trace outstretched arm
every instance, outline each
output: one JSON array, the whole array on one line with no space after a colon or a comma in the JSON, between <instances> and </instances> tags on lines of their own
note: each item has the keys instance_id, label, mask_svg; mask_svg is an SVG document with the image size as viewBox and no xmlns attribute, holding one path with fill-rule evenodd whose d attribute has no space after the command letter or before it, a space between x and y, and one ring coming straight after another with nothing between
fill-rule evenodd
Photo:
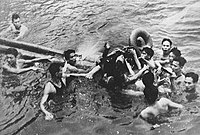
<instances>
[{"instance_id":1,"label":"outstretched arm","mask_svg":"<svg viewBox=\"0 0 200 135\"><path fill-rule=\"evenodd\" d=\"M185 107L184 106L180 104L174 102L166 98L162 98L161 97L160 102L167 104L168 106L181 109Z\"/></svg>"},{"instance_id":2,"label":"outstretched arm","mask_svg":"<svg viewBox=\"0 0 200 135\"><path fill-rule=\"evenodd\" d=\"M34 70L35 71L39 69L40 68L35 67L21 68L23 69L18 68L14 68L10 67L7 65L3 65L3 68L7 70L8 72L20 74L21 73L27 72L31 70Z\"/></svg>"},{"instance_id":3,"label":"outstretched arm","mask_svg":"<svg viewBox=\"0 0 200 135\"><path fill-rule=\"evenodd\" d=\"M86 78L92 79L94 74L97 72L101 69L100 65L98 65L94 67L90 72L86 74Z\"/></svg>"},{"instance_id":4,"label":"outstretched arm","mask_svg":"<svg viewBox=\"0 0 200 135\"><path fill-rule=\"evenodd\" d=\"M36 62L43 60L47 60L52 61L50 60L54 57L52 56L43 56L45 57L40 57L29 60L27 60L21 59L17 61L20 63L26 63L24 64Z\"/></svg>"}]
</instances>

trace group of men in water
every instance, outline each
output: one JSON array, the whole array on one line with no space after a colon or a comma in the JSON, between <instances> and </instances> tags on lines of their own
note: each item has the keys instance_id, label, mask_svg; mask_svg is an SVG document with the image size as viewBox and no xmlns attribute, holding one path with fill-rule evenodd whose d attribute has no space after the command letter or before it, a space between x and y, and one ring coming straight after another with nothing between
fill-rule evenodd
<instances>
[{"instance_id":1,"label":"group of men in water","mask_svg":"<svg viewBox=\"0 0 200 135\"><path fill-rule=\"evenodd\" d=\"M45 84L43 96L41 100L40 107L45 114L45 119L50 121L53 117L53 114L46 109L45 104L46 102L55 101L57 96L62 96L64 91L66 91L68 85L66 80L71 76L81 76L89 79L93 79L97 73L101 75L100 84L109 89L115 90L116 89L120 89L123 93L135 96L139 96L144 95L145 100L148 105L149 106L140 113L141 118L148 121L150 119L168 111L169 107L184 109L183 105L173 102L173 96L181 94L184 91L189 93L189 95L193 95L198 92L196 88L199 76L193 72L183 73L183 67L187 61L181 54L180 50L172 45L172 41L166 37L161 41L163 56L154 61L154 51L151 46L141 43L140 47L130 45L123 48L124 49L117 48L112 51L110 46L106 41L101 58L95 62L94 67L86 69L80 68L82 63L79 57L74 50L70 49L64 52L62 61L52 56L50 56L28 60L18 59L18 52L16 49L12 48L7 49L5 53L5 58L3 62L3 74L8 74L12 73L17 74L23 73L32 70L36 71L37 70L44 72L44 70L35 66L24 68L20 65L31 63L45 59L51 62L48 70L51 75L51 80ZM14 25L19 17L13 17L13 26L16 30L19 28ZM128 89L128 85L135 85L134 89Z\"/></svg>"}]
</instances>

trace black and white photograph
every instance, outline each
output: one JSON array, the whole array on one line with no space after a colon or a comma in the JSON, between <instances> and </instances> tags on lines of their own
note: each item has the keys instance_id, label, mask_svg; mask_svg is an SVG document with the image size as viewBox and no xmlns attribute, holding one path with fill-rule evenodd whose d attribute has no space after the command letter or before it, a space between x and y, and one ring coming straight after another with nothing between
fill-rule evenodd
<instances>
[{"instance_id":1,"label":"black and white photograph","mask_svg":"<svg viewBox=\"0 0 200 135\"><path fill-rule=\"evenodd\" d=\"M200 69L200 1L196 0L0 0L0 135L200 135L200 83L199 79Z\"/></svg>"}]
</instances>

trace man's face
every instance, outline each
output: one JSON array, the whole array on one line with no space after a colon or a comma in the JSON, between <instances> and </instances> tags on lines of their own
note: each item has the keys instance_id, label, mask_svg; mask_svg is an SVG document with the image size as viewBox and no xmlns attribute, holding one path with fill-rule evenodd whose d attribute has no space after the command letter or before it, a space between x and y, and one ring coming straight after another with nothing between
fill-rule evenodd
<instances>
[{"instance_id":1,"label":"man's face","mask_svg":"<svg viewBox=\"0 0 200 135\"><path fill-rule=\"evenodd\" d=\"M169 61L172 62L175 57L176 57L173 52L170 52L169 57Z\"/></svg>"},{"instance_id":2,"label":"man's face","mask_svg":"<svg viewBox=\"0 0 200 135\"><path fill-rule=\"evenodd\" d=\"M171 48L170 42L166 41L164 41L162 45L162 49L164 53L169 53L169 52Z\"/></svg>"},{"instance_id":3,"label":"man's face","mask_svg":"<svg viewBox=\"0 0 200 135\"><path fill-rule=\"evenodd\" d=\"M150 60L152 58L144 51L142 51L141 56L143 58L147 60Z\"/></svg>"},{"instance_id":4,"label":"man's face","mask_svg":"<svg viewBox=\"0 0 200 135\"><path fill-rule=\"evenodd\" d=\"M16 57L12 54L7 54L6 57L6 61L7 61L9 65L14 66L16 63Z\"/></svg>"},{"instance_id":5,"label":"man's face","mask_svg":"<svg viewBox=\"0 0 200 135\"><path fill-rule=\"evenodd\" d=\"M186 77L184 83L185 83L185 87L187 91L193 90L195 88L196 84L195 82L194 84L192 77Z\"/></svg>"},{"instance_id":6,"label":"man's face","mask_svg":"<svg viewBox=\"0 0 200 135\"><path fill-rule=\"evenodd\" d=\"M13 23L16 28L20 28L21 27L21 23L20 18L16 18L18 19L14 19L13 22Z\"/></svg>"},{"instance_id":7,"label":"man's face","mask_svg":"<svg viewBox=\"0 0 200 135\"><path fill-rule=\"evenodd\" d=\"M180 72L181 70L181 68L178 61L173 61L171 65L172 70L176 73Z\"/></svg>"},{"instance_id":8,"label":"man's face","mask_svg":"<svg viewBox=\"0 0 200 135\"><path fill-rule=\"evenodd\" d=\"M71 53L69 57L69 60L70 64L75 64L76 62L76 58L75 53Z\"/></svg>"}]
</instances>

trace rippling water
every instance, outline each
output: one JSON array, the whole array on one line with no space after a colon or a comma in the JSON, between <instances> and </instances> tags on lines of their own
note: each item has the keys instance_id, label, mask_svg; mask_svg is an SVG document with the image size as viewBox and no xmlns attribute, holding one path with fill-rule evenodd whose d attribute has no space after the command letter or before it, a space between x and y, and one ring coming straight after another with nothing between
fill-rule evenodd
<instances>
[{"instance_id":1,"label":"rippling water","mask_svg":"<svg viewBox=\"0 0 200 135\"><path fill-rule=\"evenodd\" d=\"M197 0L184 0L180 1L176 0L0 0L0 30L7 28L10 17L13 12L19 12L24 23L30 30L29 35L22 40L58 49L76 48L79 52L86 52L92 55L100 50L105 41L109 41L113 47L122 46L128 44L128 38L132 30L138 27L143 27L152 35L154 44L155 51L159 53L161 41L163 37L170 37L173 41L174 45L178 46L188 61L184 71L192 70L200 74L200 35L200 2ZM191 108L178 118L177 115L170 117L173 122L165 124L158 129L151 131L148 124L143 123L137 119L133 119L144 107L143 100L123 95L119 96L108 92L93 82L86 79L77 79L71 84L69 89L76 90L77 95L77 99L75 107L70 107L72 103L66 102L64 109L54 110L56 115L56 119L50 122L44 121L44 117L39 108L38 104L41 98L44 83L47 78L45 74L30 72L20 77L21 86L6 88L1 88L0 103L0 134L68 134L78 135L111 134L115 135L119 134L123 135L140 134L189 134L194 135L199 133L199 102L192 102L185 105Z\"/></svg>"}]
</instances>

